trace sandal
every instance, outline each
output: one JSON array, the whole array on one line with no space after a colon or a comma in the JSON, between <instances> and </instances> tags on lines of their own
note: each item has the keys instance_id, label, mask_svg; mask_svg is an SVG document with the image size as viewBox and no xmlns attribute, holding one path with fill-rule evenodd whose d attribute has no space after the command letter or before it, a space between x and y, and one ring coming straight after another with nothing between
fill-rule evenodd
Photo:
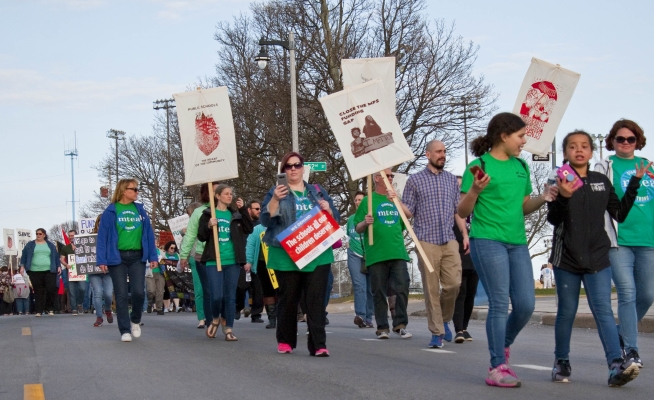
<instances>
[{"instance_id":1,"label":"sandal","mask_svg":"<svg viewBox=\"0 0 654 400\"><path fill-rule=\"evenodd\" d=\"M199 321L199 323L197 327L199 329L204 329L206 325L205 326L205 321L203 320L201 321Z\"/></svg>"},{"instance_id":2,"label":"sandal","mask_svg":"<svg viewBox=\"0 0 654 400\"><path fill-rule=\"evenodd\" d=\"M238 340L236 336L232 333L231 329L229 329L225 334L225 340L228 341L236 341Z\"/></svg>"},{"instance_id":3,"label":"sandal","mask_svg":"<svg viewBox=\"0 0 654 400\"><path fill-rule=\"evenodd\" d=\"M231 329L226 326L226 319L222 318L220 318L220 322L222 327L222 333L226 335Z\"/></svg>"},{"instance_id":4,"label":"sandal","mask_svg":"<svg viewBox=\"0 0 654 400\"><path fill-rule=\"evenodd\" d=\"M216 337L219 321L215 320L213 320L206 330L206 333L207 337L211 338L215 338Z\"/></svg>"}]
</instances>

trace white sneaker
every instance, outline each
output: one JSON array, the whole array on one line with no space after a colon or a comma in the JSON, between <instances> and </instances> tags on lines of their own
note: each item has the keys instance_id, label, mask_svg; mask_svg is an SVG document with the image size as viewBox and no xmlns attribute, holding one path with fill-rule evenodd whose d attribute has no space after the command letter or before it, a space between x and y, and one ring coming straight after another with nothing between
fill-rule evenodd
<instances>
[{"instance_id":1,"label":"white sneaker","mask_svg":"<svg viewBox=\"0 0 654 400\"><path fill-rule=\"evenodd\" d=\"M403 339L408 339L412 337L412 334L406 331L406 329L402 328L399 330L394 332L397 334Z\"/></svg>"},{"instance_id":2,"label":"white sneaker","mask_svg":"<svg viewBox=\"0 0 654 400\"><path fill-rule=\"evenodd\" d=\"M132 335L128 333L125 333L121 335L121 341L124 342L131 342L132 340Z\"/></svg>"},{"instance_id":3,"label":"white sneaker","mask_svg":"<svg viewBox=\"0 0 654 400\"><path fill-rule=\"evenodd\" d=\"M389 339L389 336L387 332L383 331L377 333L377 338L380 339Z\"/></svg>"},{"instance_id":4,"label":"white sneaker","mask_svg":"<svg viewBox=\"0 0 654 400\"><path fill-rule=\"evenodd\" d=\"M137 323L131 323L131 331L134 338L139 338L141 335L141 329L139 324Z\"/></svg>"}]
</instances>

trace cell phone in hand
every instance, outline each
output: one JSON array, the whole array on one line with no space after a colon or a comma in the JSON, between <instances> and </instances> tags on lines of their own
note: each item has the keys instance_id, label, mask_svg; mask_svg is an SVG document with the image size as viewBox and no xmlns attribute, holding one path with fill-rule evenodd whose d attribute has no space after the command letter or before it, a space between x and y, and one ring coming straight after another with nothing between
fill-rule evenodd
<instances>
[{"instance_id":1,"label":"cell phone in hand","mask_svg":"<svg viewBox=\"0 0 654 400\"><path fill-rule=\"evenodd\" d=\"M288 187L288 184L287 177L286 173L281 173L277 174L277 185L283 185Z\"/></svg>"},{"instance_id":2,"label":"cell phone in hand","mask_svg":"<svg viewBox=\"0 0 654 400\"><path fill-rule=\"evenodd\" d=\"M563 181L573 181L576 176L576 174L573 169L569 164L565 164L557 170L557 174L559 178ZM584 185L582 179L577 179L577 181L573 187L574 190Z\"/></svg>"},{"instance_id":3,"label":"cell phone in hand","mask_svg":"<svg viewBox=\"0 0 654 400\"><path fill-rule=\"evenodd\" d=\"M477 179L481 179L485 176L485 172L481 169L481 167L477 165L475 165L470 168L470 171Z\"/></svg>"}]
</instances>

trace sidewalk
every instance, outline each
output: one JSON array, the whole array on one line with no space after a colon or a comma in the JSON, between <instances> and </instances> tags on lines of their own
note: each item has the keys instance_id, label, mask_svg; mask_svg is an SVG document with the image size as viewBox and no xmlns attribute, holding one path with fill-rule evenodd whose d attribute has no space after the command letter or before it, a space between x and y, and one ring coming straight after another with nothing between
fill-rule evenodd
<instances>
[{"instance_id":1,"label":"sidewalk","mask_svg":"<svg viewBox=\"0 0 654 400\"><path fill-rule=\"evenodd\" d=\"M554 326L557 307L556 300L554 296L540 296L536 298L535 309L531 319L531 323ZM596 329L596 325L585 296L580 297L578 310L574 325L575 328L581 328ZM646 333L654 333L654 308L653 306L639 324L639 332ZM420 300L410 300L407 309L410 316L419 317L426 317L424 301ZM347 302L345 303L329 304L327 311L335 314L350 313L354 316L353 302ZM488 306L477 306L473 311L471 319L481 320L485 320L488 312ZM617 296L614 292L612 296L612 303L614 314L617 319Z\"/></svg>"}]
</instances>

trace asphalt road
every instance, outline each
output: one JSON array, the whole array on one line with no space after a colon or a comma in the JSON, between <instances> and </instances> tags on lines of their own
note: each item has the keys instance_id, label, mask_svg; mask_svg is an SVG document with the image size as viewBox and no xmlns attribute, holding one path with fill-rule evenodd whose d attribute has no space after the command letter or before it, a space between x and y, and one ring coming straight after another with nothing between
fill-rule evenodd
<instances>
[{"instance_id":1,"label":"asphalt road","mask_svg":"<svg viewBox=\"0 0 654 400\"><path fill-rule=\"evenodd\" d=\"M0 350L2 365L0 376L0 400L23 399L25 384L42 384L46 400L185 399L427 399L551 399L567 397L578 399L596 399L646 397L654 391L654 334L640 334L640 352L645 364L638 379L622 388L608 388L604 354L596 330L576 329L573 333L571 360L573 384L555 384L550 381L550 368L553 362L554 332L552 326L528 325L512 347L512 365L523 383L523 388L509 389L489 387L484 384L489 359L485 337L484 322L472 321L469 330L476 340L462 344L449 343L441 350L427 349L430 336L424 318L411 317L408 329L415 336L407 340L394 335L388 340L377 340L373 329L360 329L354 325L350 314L330 314L327 345L332 355L328 358L309 357L304 336L305 324L299 323L299 347L290 355L277 354L274 331L264 329L264 324L253 324L247 319L236 320L234 332L239 337L239 342L225 342L220 333L216 339L209 339L196 326L195 314L144 315L143 335L130 343L121 343L116 323L93 328L94 316L88 314L79 316L61 315L47 317L21 316L0 317Z\"/></svg>"}]
</instances>

